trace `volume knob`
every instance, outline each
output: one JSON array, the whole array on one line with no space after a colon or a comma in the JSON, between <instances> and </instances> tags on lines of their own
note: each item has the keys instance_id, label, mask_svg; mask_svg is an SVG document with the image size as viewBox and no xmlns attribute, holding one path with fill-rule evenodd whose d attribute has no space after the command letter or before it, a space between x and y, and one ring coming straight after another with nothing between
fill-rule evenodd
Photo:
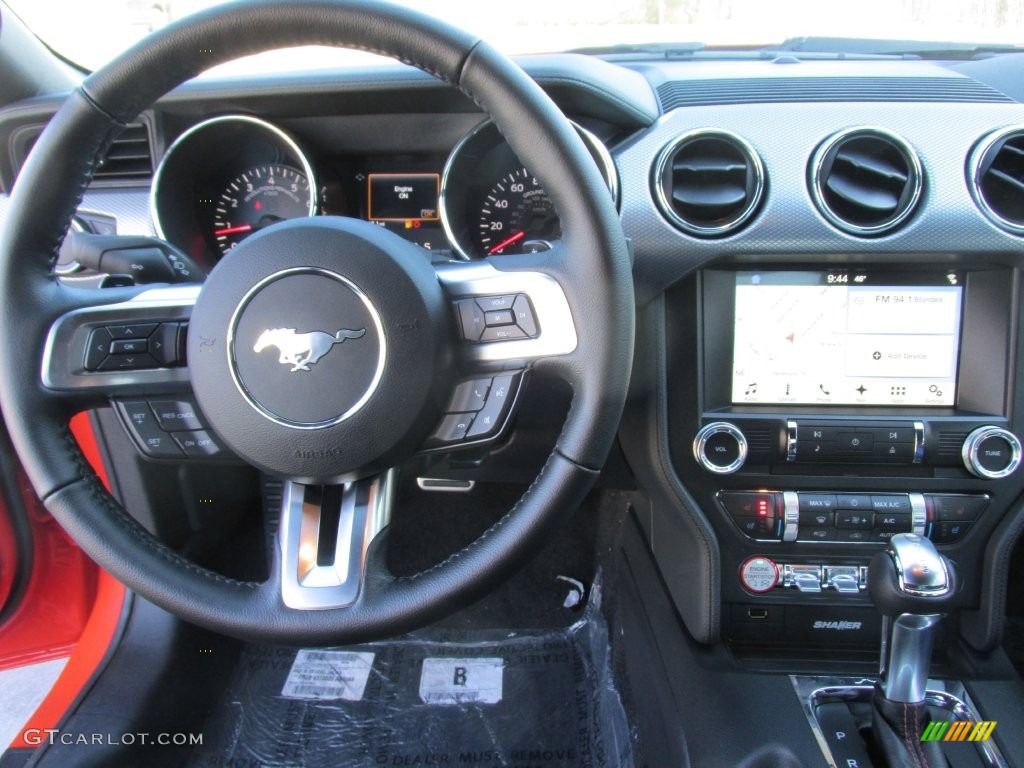
<instances>
[{"instance_id":1,"label":"volume knob","mask_svg":"<svg viewBox=\"0 0 1024 768\"><path fill-rule=\"evenodd\" d=\"M748 449L746 438L739 428L729 422L713 422L703 427L696 435L693 445L695 459L708 471L718 474L730 474L740 469L746 460Z\"/></svg>"},{"instance_id":2,"label":"volume knob","mask_svg":"<svg viewBox=\"0 0 1024 768\"><path fill-rule=\"evenodd\" d=\"M963 444L961 455L967 469L976 476L985 479L997 479L1005 477L1014 472L1021 464L1022 448L1019 439L1012 433L1005 429L994 426L984 426L972 431Z\"/></svg>"}]
</instances>

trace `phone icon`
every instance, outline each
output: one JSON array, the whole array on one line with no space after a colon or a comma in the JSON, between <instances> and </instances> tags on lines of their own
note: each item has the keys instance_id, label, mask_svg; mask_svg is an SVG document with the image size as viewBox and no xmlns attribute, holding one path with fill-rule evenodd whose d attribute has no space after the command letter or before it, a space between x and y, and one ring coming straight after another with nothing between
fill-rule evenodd
<instances>
[{"instance_id":1,"label":"phone icon","mask_svg":"<svg viewBox=\"0 0 1024 768\"><path fill-rule=\"evenodd\" d=\"M819 384L819 388L823 394L828 395L830 396L831 392L827 389L826 389L824 384Z\"/></svg>"}]
</instances>

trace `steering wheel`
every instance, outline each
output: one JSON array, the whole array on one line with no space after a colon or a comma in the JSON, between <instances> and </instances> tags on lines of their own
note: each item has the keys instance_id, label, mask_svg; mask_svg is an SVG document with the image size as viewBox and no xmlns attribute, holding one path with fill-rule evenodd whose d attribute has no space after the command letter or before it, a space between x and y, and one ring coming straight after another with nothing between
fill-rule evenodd
<instances>
[{"instance_id":1,"label":"steering wheel","mask_svg":"<svg viewBox=\"0 0 1024 768\"><path fill-rule=\"evenodd\" d=\"M629 254L614 205L583 143L557 107L525 73L490 45L430 17L376 1L298 2L260 0L210 9L155 33L92 75L71 93L39 139L12 192L0 246L0 402L16 452L45 506L87 554L128 587L183 619L241 638L278 643L351 643L391 635L424 625L482 595L540 548L553 527L575 508L593 483L613 441L626 397L634 332L634 301ZM219 263L203 285L87 290L64 284L52 273L59 247L102 153L116 133L163 94L212 65L267 49L310 44L358 48L397 58L457 87L487 112L521 160L536 173L562 219L563 239L547 252L431 267L417 247L370 223L335 216L282 222L245 240ZM153 538L104 490L69 434L69 418L84 409L183 391L190 386L217 437L245 461L286 481L270 574L265 582L237 581L200 567ZM574 398L554 449L534 482L510 511L471 544L429 569L407 577L390 574L384 556L396 468L427 445L459 378L491 377L493 395L508 398L521 371L540 369L569 383ZM188 321L187 366L136 370L88 370L86 349L96 330L117 325L173 324ZM460 307L515 302L534 324L524 338L467 341ZM324 542L320 521L337 515L337 537Z\"/></svg>"}]
</instances>

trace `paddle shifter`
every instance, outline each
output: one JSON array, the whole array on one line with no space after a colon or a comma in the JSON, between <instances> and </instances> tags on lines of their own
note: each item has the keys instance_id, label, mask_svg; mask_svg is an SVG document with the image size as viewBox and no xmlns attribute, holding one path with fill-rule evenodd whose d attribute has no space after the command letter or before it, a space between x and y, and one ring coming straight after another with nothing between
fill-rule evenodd
<instances>
[{"instance_id":1,"label":"paddle shifter","mask_svg":"<svg viewBox=\"0 0 1024 768\"><path fill-rule=\"evenodd\" d=\"M882 637L880 681L873 697L873 731L876 744L885 754L891 765L933 764L944 765L942 756L933 750L935 744L919 741L929 719L925 697L935 631L957 590L958 585L953 564L938 552L930 540L919 535L906 533L893 536L887 549L874 557L869 565L868 588L873 602L884 616Z\"/></svg>"}]
</instances>

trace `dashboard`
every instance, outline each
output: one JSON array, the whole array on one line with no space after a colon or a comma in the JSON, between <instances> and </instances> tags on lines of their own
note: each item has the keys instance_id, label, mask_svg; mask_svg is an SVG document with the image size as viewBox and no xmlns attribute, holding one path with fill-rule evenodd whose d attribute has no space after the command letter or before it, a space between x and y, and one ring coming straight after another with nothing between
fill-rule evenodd
<instances>
[{"instance_id":1,"label":"dashboard","mask_svg":"<svg viewBox=\"0 0 1024 768\"><path fill-rule=\"evenodd\" d=\"M521 62L573 120L604 176L632 246L639 319L633 391L619 434L627 487L641 489L636 511L677 608L693 637L756 656L781 638L800 651L875 647L877 631L862 571L892 533L913 530L932 537L963 571L961 631L980 649L994 643L993 616L1001 610L996 564L1009 558L1006 531L1024 486L1019 435L1024 435L1024 387L1018 376L1024 211L1024 125L1019 56L956 64L915 60L729 59L688 61L569 55L524 58ZM558 217L542 188L471 101L420 72L396 65L373 70L196 82L180 87L142 115L138 124L152 160L148 175L101 175L85 195L79 215L85 226L164 237L208 270L236 243L283 218L337 214L371 221L421 246L432 261L490 259L526 251L542 257L560 238ZM58 102L41 98L0 111L0 184L8 188L32 141ZM533 476L528 429L545 421L541 406L504 448L503 479ZM454 453L431 468L432 477L462 481L490 471ZM547 393L540 384L531 395L542 404Z\"/></svg>"}]
</instances>

